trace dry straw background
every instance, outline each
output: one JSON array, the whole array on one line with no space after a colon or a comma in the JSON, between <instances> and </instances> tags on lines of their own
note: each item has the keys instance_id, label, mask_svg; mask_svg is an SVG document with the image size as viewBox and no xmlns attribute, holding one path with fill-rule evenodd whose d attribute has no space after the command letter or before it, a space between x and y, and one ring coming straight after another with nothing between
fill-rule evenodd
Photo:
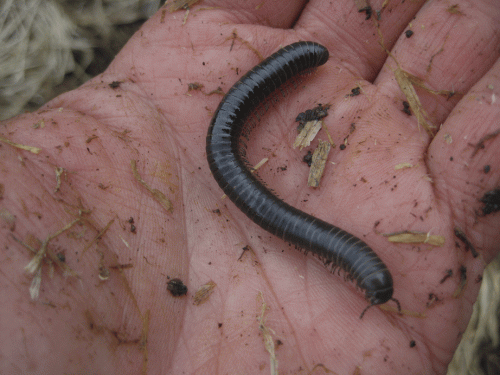
<instances>
[{"instance_id":1,"label":"dry straw background","mask_svg":"<svg viewBox=\"0 0 500 375\"><path fill-rule=\"evenodd\" d=\"M156 12L162 4L161 0L0 0L0 119L7 119L25 111L33 111L60 93L76 88L87 80L103 71L126 42L145 20ZM486 375L500 374L499 310L500 304L500 256L485 269L481 290L468 327L448 369L448 375L471 374Z\"/></svg>"}]
</instances>

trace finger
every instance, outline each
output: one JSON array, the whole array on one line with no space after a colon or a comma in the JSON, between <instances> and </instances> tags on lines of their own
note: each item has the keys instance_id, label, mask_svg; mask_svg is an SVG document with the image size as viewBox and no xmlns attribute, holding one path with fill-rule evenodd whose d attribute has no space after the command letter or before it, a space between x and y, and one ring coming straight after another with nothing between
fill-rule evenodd
<instances>
[{"instance_id":1,"label":"finger","mask_svg":"<svg viewBox=\"0 0 500 375\"><path fill-rule=\"evenodd\" d=\"M500 214L496 211L494 203L500 206L500 191L496 190L500 188L500 128L498 121L500 114L500 60L498 60L488 73L476 84L454 109L429 147L428 166L435 184L436 196L451 207L450 217L454 219L454 226L462 231L470 243L484 258L487 263L497 252L500 239ZM486 193L491 191L495 193L483 202ZM466 247L464 241L460 240L461 247Z\"/></svg>"},{"instance_id":2,"label":"finger","mask_svg":"<svg viewBox=\"0 0 500 375\"><path fill-rule=\"evenodd\" d=\"M401 35L391 54L397 62L391 59L377 80L381 94L407 101L394 77L397 64L405 71L422 80L426 87L433 90L448 90L457 93L451 99L445 95L437 95L415 85L419 99L431 125L438 126L442 123L461 97L465 93L488 71L500 55L498 47L500 40L500 9L491 1L482 0L476 2L458 1L453 5L441 2L431 2L422 9L407 28L415 33L408 39L405 34Z\"/></svg>"},{"instance_id":3,"label":"finger","mask_svg":"<svg viewBox=\"0 0 500 375\"><path fill-rule=\"evenodd\" d=\"M312 2L308 4L294 28L304 37L308 36L325 44L330 49L330 59L348 70L358 79L362 78L369 81L373 81L386 60L387 54L380 44L380 39L377 26L384 37L387 48L391 48L398 37L404 30L409 22L415 15L425 1L397 2L388 2L387 7L381 8L381 2L373 7L373 13L369 20L365 13L359 12L355 1L349 0L341 1L322 1Z\"/></svg>"},{"instance_id":4,"label":"finger","mask_svg":"<svg viewBox=\"0 0 500 375\"><path fill-rule=\"evenodd\" d=\"M307 1L295 1L281 2L277 1L265 2L258 0L245 1L236 3L234 0L228 0L224 1L214 1L204 2L201 6L201 10L213 12L218 21L216 22L228 23L233 25L260 25L272 28L287 28L291 27L303 9Z\"/></svg>"},{"instance_id":5,"label":"finger","mask_svg":"<svg viewBox=\"0 0 500 375\"><path fill-rule=\"evenodd\" d=\"M236 26L254 26L255 31L260 26L265 26L267 30L280 29L286 29L292 26L303 9L306 1L302 0L286 2L286 6L281 2L263 2L259 0L254 0L235 3L235 1L206 1L199 5L195 5L188 10L176 7L175 4L168 4L160 9L141 29L141 36L146 33L151 37L157 36L163 40L168 39L175 42L177 46L193 47L199 45L210 45L219 40L229 37ZM256 34L255 39L267 43L262 34Z\"/></svg>"},{"instance_id":6,"label":"finger","mask_svg":"<svg viewBox=\"0 0 500 375\"><path fill-rule=\"evenodd\" d=\"M220 58L244 44L242 50L256 60L248 59L248 67L242 64L239 68L245 71L259 60L259 56L266 56L280 44L281 40L275 42L278 29L289 28L295 21L303 9L305 1L291 1L285 6L280 2L263 2L254 0L236 4L231 1L218 1L204 2L202 6L195 6L187 12L183 8L173 11L172 4L162 7L130 40L106 71L111 73L131 71L133 82L147 79L149 75L155 74L155 78L173 77L171 82L166 82L166 88L179 88L173 83L188 76L199 78L201 83L208 78L214 81L221 76L213 73L216 64L206 65L206 61L215 61L229 71L226 60ZM133 61L129 60L131 56L137 57ZM267 48L258 49L267 44ZM154 54L156 59L150 59Z\"/></svg>"}]
</instances>

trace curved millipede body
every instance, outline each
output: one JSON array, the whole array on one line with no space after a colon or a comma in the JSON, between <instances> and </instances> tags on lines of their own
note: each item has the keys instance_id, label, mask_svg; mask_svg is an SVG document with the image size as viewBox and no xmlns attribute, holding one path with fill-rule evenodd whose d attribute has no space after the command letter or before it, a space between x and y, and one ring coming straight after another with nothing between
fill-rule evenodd
<instances>
[{"instance_id":1,"label":"curved millipede body","mask_svg":"<svg viewBox=\"0 0 500 375\"><path fill-rule=\"evenodd\" d=\"M292 207L271 193L249 170L242 152L241 137L249 125L247 120L260 103L285 82L300 73L322 65L328 61L329 51L321 45L313 42L298 42L282 48L259 64L242 77L227 93L216 110L209 127L206 143L207 158L212 174L226 195L253 221L264 229L288 242L318 255L326 262L330 262L346 271L365 292L366 299L370 302L370 306L384 303L392 299L393 289L393 281L389 270L372 249L361 240L339 228Z\"/></svg>"}]
</instances>

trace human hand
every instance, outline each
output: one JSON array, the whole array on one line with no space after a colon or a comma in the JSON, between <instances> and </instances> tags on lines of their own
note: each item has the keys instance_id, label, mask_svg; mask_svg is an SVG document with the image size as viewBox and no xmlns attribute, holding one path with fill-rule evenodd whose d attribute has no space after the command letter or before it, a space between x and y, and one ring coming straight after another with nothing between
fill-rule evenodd
<instances>
[{"instance_id":1,"label":"human hand","mask_svg":"<svg viewBox=\"0 0 500 375\"><path fill-rule=\"evenodd\" d=\"M160 10L131 40L104 74L47 104L42 110L3 122L2 137L16 143L41 148L36 154L2 142L2 251L1 373L163 373L178 374L267 373L271 360L264 341L271 338L280 373L382 373L443 373L467 324L480 285L477 278L498 247L500 214L481 215L481 197L499 185L497 137L484 138L498 131L499 104L494 99L499 86L499 12L494 1L450 4L430 1L391 3L381 14L379 35L375 21L357 12L351 0L332 2L317 1L288 3L248 1L237 7L207 1L193 8L184 26L182 12L170 14ZM226 199L208 171L204 143L211 116L222 96L205 95L221 86L224 92L259 60L255 51L267 57L281 46L300 40L313 40L328 47L331 59L268 112L254 132L247 152L252 162L270 157L258 175L288 203L355 234L369 244L386 263L394 278L394 296L402 303L402 316L390 308L371 308L361 321L358 316L367 304L361 292L328 271L314 256L301 254L259 228ZM296 115L320 102L333 105L324 122L337 146L349 135L346 150L333 149L319 189L306 188L308 168L301 160L304 154L292 148ZM404 96L395 79L396 60L407 71L433 90L454 90L457 94L448 99L417 87L420 100L435 128L430 136L415 118L402 112ZM412 230L445 237L444 246L392 244L380 234ZM27 289L38 290L23 268L34 257L30 249L47 252L39 268L32 262L35 277L41 269L39 297L32 302ZM167 277L182 279L189 289L187 297L172 297L166 290ZM195 291L211 280L217 285L204 304L192 304ZM475 259L453 232L459 227L481 255ZM202 90L188 91L188 83L203 83ZM466 267L467 284L461 283L460 267ZM379 45L381 34L394 59ZM360 96L346 96L359 85ZM410 28L415 32L410 39L402 33ZM440 283L449 268L454 275ZM413 167L396 170L404 162Z\"/></svg>"}]
</instances>

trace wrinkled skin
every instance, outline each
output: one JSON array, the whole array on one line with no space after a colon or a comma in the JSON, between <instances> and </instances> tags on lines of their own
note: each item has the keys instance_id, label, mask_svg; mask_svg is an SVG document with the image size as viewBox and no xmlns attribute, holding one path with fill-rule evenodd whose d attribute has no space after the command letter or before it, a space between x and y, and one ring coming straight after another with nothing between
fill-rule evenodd
<instances>
[{"instance_id":1,"label":"wrinkled skin","mask_svg":"<svg viewBox=\"0 0 500 375\"><path fill-rule=\"evenodd\" d=\"M351 0L282 3L282 1L206 2L192 8L186 24L182 26L183 13L159 12L138 31L105 72L78 89L60 96L38 111L3 122L0 134L15 143L42 148L38 155L1 142L1 255L0 373L199 374L266 374L271 364L264 337L272 338L279 374L321 374L328 369L337 374L443 374L468 321L481 283L477 279L498 249L500 213L481 216L481 196L500 185L500 137L485 140L483 148L474 148L482 138L498 130L500 110L500 9L496 1L456 1L457 7L442 1L390 2L379 23L386 47L403 68L434 90L454 90L457 94L450 98L416 89L431 122L437 126L432 139L413 116L402 113L404 97L395 79L396 62L382 49L374 21L357 12ZM248 152L252 164L267 156L270 160L258 173L283 200L361 237L380 255L391 271L403 315L396 314L394 302L369 309L361 321L358 317L367 304L361 291L342 277L328 271L314 255L301 253L254 225L226 199L208 171L204 142L209 121L222 96L205 94L220 87L225 91L259 60L254 50L265 56L296 40L315 40L330 50L329 62L315 71L267 113L253 133ZM320 102L333 105L325 122L333 141L339 146L349 134L346 150L332 149L320 189L306 188L308 166L301 160L306 150L292 149L295 116ZM394 244L381 234L409 230L444 236L445 244L439 248L424 244ZM30 300L29 289L33 277L23 269L34 256L26 245L37 251L48 238L47 255L41 266L41 283L38 300ZM189 287L186 297L173 297L166 289L167 278L179 278ZM195 291L211 280L217 285L203 304L193 304ZM453 233L458 226L481 255L475 259ZM47 260L62 253L74 274ZM152 195L155 188L173 203L173 212ZM193 81L205 85L201 91L186 91ZM460 266L466 267L467 283L460 283ZM358 85L362 88L360 96L345 96ZM415 34L408 39L403 32L411 27ZM144 183L134 176L131 159ZM454 275L440 283L449 268ZM404 162L414 167L394 169ZM56 168L61 172L58 187Z\"/></svg>"}]
</instances>

